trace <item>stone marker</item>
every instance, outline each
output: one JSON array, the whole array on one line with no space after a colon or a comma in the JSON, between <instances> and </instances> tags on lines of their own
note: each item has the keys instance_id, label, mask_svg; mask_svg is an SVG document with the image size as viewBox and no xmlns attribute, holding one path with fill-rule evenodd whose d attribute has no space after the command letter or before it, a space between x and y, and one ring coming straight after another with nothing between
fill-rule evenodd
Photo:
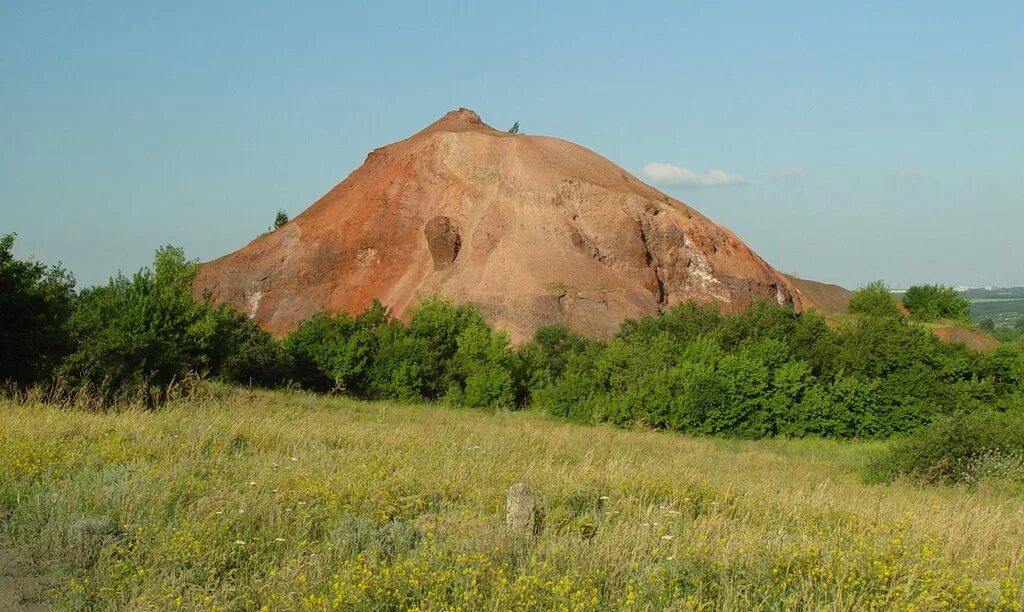
<instances>
[{"instance_id":1,"label":"stone marker","mask_svg":"<svg viewBox=\"0 0 1024 612\"><path fill-rule=\"evenodd\" d=\"M525 483L515 483L508 489L506 507L506 521L509 528L514 531L526 534L535 534L540 531L542 516L541 500L539 494Z\"/></svg>"}]
</instances>

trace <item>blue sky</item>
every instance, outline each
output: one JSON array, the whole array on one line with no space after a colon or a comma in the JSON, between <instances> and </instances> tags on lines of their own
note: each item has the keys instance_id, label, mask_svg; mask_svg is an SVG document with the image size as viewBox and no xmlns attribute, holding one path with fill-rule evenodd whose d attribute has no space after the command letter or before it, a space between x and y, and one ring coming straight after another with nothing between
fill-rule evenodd
<instances>
[{"instance_id":1,"label":"blue sky","mask_svg":"<svg viewBox=\"0 0 1024 612\"><path fill-rule=\"evenodd\" d=\"M149 263L155 246L174 243L204 261L235 250L268 226L279 207L295 215L361 164L370 149L408 136L452 108L470 107L498 129L519 121L524 132L557 136L591 148L728 226L768 261L783 271L854 287L868 282L1024 285L1024 2L811 2L616 3L596 2L173 2L0 2L0 233L18 232L17 254L65 264L85 286Z\"/></svg>"}]
</instances>

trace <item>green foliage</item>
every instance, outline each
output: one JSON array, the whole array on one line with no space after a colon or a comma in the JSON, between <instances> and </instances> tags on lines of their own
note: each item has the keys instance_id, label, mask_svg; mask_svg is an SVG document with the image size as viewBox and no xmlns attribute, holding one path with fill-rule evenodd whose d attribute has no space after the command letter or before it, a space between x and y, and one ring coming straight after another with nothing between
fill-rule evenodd
<instances>
[{"instance_id":1,"label":"green foliage","mask_svg":"<svg viewBox=\"0 0 1024 612\"><path fill-rule=\"evenodd\" d=\"M516 402L516 357L510 348L508 334L494 331L484 325L468 326L458 337L458 348L450 364L452 382L448 389L447 400L453 404L479 408L496 406L513 407Z\"/></svg>"},{"instance_id":2,"label":"green foliage","mask_svg":"<svg viewBox=\"0 0 1024 612\"><path fill-rule=\"evenodd\" d=\"M899 317L900 313L897 302L882 281L876 281L858 289L851 297L848 308L851 313L880 317Z\"/></svg>"},{"instance_id":3,"label":"green foliage","mask_svg":"<svg viewBox=\"0 0 1024 612\"><path fill-rule=\"evenodd\" d=\"M10 234L0 237L0 383L8 380L19 383L31 383L48 377L60 361L72 348L66 325L74 307L74 278L59 266L49 267L37 262L18 260L13 255L15 235Z\"/></svg>"},{"instance_id":4,"label":"green foliage","mask_svg":"<svg viewBox=\"0 0 1024 612\"><path fill-rule=\"evenodd\" d=\"M925 483L961 483L972 484L989 477L1010 477L1016 479L1024 478L1024 415L1020 412L1000 412L988 409L945 416L912 434L895 442L887 454L876 460L869 468L869 479L877 481L889 481L901 476Z\"/></svg>"},{"instance_id":5,"label":"green foliage","mask_svg":"<svg viewBox=\"0 0 1024 612\"><path fill-rule=\"evenodd\" d=\"M519 123L517 120L513 125L508 131L509 134L515 135L519 134Z\"/></svg>"},{"instance_id":6,"label":"green foliage","mask_svg":"<svg viewBox=\"0 0 1024 612\"><path fill-rule=\"evenodd\" d=\"M227 306L214 307L208 301L196 301L191 293L198 265L186 259L182 249L168 246L156 251L153 269L145 268L130 277L118 273L106 285L82 290L67 324L74 349L61 364L60 375L72 385L94 389L107 403L128 396L140 396L150 401L159 401L170 385L192 375L213 375L238 383L271 386L283 383L291 374L291 362L280 343L246 317Z\"/></svg>"},{"instance_id":7,"label":"green foliage","mask_svg":"<svg viewBox=\"0 0 1024 612\"><path fill-rule=\"evenodd\" d=\"M407 327L393 321L379 333L380 349L371 374L371 385L376 396L415 401L433 400L443 398L451 404L478 407L501 405L514 406L521 400L519 366L505 333L491 331L477 308L469 304L455 306L437 297L428 297L410 311Z\"/></svg>"},{"instance_id":8,"label":"green foliage","mask_svg":"<svg viewBox=\"0 0 1024 612\"><path fill-rule=\"evenodd\" d=\"M586 350L589 342L586 338L569 330L561 325L549 325L538 328L532 341L521 348L518 354L523 385L522 394L518 399L520 403L528 402L533 393L545 387L560 377L572 355Z\"/></svg>"},{"instance_id":9,"label":"green foliage","mask_svg":"<svg viewBox=\"0 0 1024 612\"><path fill-rule=\"evenodd\" d=\"M284 384L294 375L294 366L290 355L279 341L248 318L227 305L222 305L214 310L216 325L215 341L210 356L210 369L225 380L241 384L272 387Z\"/></svg>"},{"instance_id":10,"label":"green foliage","mask_svg":"<svg viewBox=\"0 0 1024 612\"><path fill-rule=\"evenodd\" d=\"M335 316L320 313L300 323L299 327L286 338L285 348L293 361L296 378L308 386L321 390L339 390L361 393L367 390L367 376L378 348L377 328L386 322L387 310L377 301L367 311L355 317L343 312Z\"/></svg>"},{"instance_id":11,"label":"green foliage","mask_svg":"<svg viewBox=\"0 0 1024 612\"><path fill-rule=\"evenodd\" d=\"M1022 396L1020 353L1008 347L991 354L976 353L958 345L946 345L927 330L894 316L862 316L833 331L821 315L810 313L798 316L789 310L763 302L738 315L724 316L706 307L685 304L658 317L625 322L616 338L570 355L563 370L546 386L533 391L534 404L553 415L584 423L604 421L623 426L643 425L701 434L756 438L770 436L822 436L838 438L881 438L920 427L939 415L991 405L1011 405ZM523 353L535 354L528 344Z\"/></svg>"},{"instance_id":12,"label":"green foliage","mask_svg":"<svg viewBox=\"0 0 1024 612\"><path fill-rule=\"evenodd\" d=\"M70 323L76 349L63 364L62 373L73 382L94 387L108 400L149 387L164 389L173 381L181 380L190 372L209 371L210 350L216 342L217 322L212 310L205 304L192 300L191 289L197 270L196 264L186 260L182 249L164 246L156 252L154 268L140 270L131 279L121 274L109 280L107 285L82 291Z\"/></svg>"},{"instance_id":13,"label":"green foliage","mask_svg":"<svg viewBox=\"0 0 1024 612\"><path fill-rule=\"evenodd\" d=\"M378 301L360 314L313 315L280 342L230 306L195 300L192 291L198 267L180 249L165 247L156 252L154 266L72 296L70 278L61 270L15 261L10 255L12 237L0 242L0 280L11 289L0 296L4 317L3 365L9 378L20 354L35 365L19 374L24 378L60 363L57 372L69 384L95 390L108 402L140 392L149 400L160 401L170 385L191 376L211 376L246 385L272 386L291 384L314 390L412 402L439 401L474 408L535 406L555 416L582 423L604 422L731 437L818 436L837 438L879 438L909 432L946 415L996 407L1005 411L1024 406L1024 343L1006 343L988 354L941 342L934 334L902 317L890 293L878 282L857 292L850 306L862 314L833 329L819 313L796 314L790 309L760 301L738 315L722 315L714 305L681 304L658 316L625 321L610 341L588 340L560 326L541 327L531 341L516 350L505 332L490 329L478 308L429 296L407 312L407 323L394 319Z\"/></svg>"},{"instance_id":14,"label":"green foliage","mask_svg":"<svg viewBox=\"0 0 1024 612\"><path fill-rule=\"evenodd\" d=\"M912 286L905 294L903 301L913 318L923 321L933 321L943 318L964 323L970 324L969 302L958 294L953 288L933 285Z\"/></svg>"},{"instance_id":15,"label":"green foliage","mask_svg":"<svg viewBox=\"0 0 1024 612\"><path fill-rule=\"evenodd\" d=\"M429 297L410 310L408 324L389 319L387 310L378 302L357 317L344 313L333 316L318 314L302 322L284 343L297 382L303 386L324 391L341 391L359 396L417 402L442 399L451 404L471 407L516 406L523 402L522 362L510 347L507 335L490 329L477 309L471 304L456 306L436 297Z\"/></svg>"},{"instance_id":16,"label":"green foliage","mask_svg":"<svg viewBox=\"0 0 1024 612\"><path fill-rule=\"evenodd\" d=\"M271 229L275 230L280 228L289 222L289 215L283 209L279 209L275 216L275 220Z\"/></svg>"},{"instance_id":17,"label":"green foliage","mask_svg":"<svg viewBox=\"0 0 1024 612\"><path fill-rule=\"evenodd\" d=\"M1001 342L1012 342L1024 340L1024 318L1022 318L1015 326L1009 329L998 329L993 332L993 335Z\"/></svg>"}]
</instances>

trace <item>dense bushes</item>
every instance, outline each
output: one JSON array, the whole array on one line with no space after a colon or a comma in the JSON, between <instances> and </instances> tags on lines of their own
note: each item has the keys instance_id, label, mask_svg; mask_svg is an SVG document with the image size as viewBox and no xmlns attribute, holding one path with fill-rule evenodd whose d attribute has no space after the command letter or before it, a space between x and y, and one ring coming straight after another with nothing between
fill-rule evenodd
<instances>
[{"instance_id":1,"label":"dense bushes","mask_svg":"<svg viewBox=\"0 0 1024 612\"><path fill-rule=\"evenodd\" d=\"M834 331L814 312L798 316L789 310L762 303L737 316L721 316L713 306L680 305L660 317L625 323L615 339L572 354L562 374L547 386L535 392L537 404L550 413L581 422L606 421L621 425L641 424L695 433L749 437L818 435L832 437L881 437L914 429L941 414L1007 403L1020 392L1019 374L1011 374L1022 352L1009 346L991 355L978 354L961 346L944 344L929 332L894 316L863 316Z\"/></svg>"},{"instance_id":2,"label":"dense bushes","mask_svg":"<svg viewBox=\"0 0 1024 612\"><path fill-rule=\"evenodd\" d=\"M138 394L155 399L175 381L180 381L191 373L209 373L237 382L278 382L287 376L282 367L283 355L272 338L248 319L225 307L214 308L209 303L193 301L191 290L197 270L195 263L187 261L181 249L165 247L157 250L154 268L141 270L130 278L120 274L109 280L108 285L82 290L67 326L75 348L60 368L61 379L76 386L91 388L108 401Z\"/></svg>"},{"instance_id":3,"label":"dense bushes","mask_svg":"<svg viewBox=\"0 0 1024 612\"><path fill-rule=\"evenodd\" d=\"M988 408L970 413L944 416L911 435L897 441L886 455L876 460L870 467L871 480L887 481L903 476L923 483L974 484L984 479L998 477L1024 479L1024 414L1019 411L999 412Z\"/></svg>"},{"instance_id":4,"label":"dense bushes","mask_svg":"<svg viewBox=\"0 0 1024 612\"><path fill-rule=\"evenodd\" d=\"M379 302L360 314L314 315L284 339L275 339L232 308L194 300L191 291L197 269L178 248L159 249L153 267L73 295L66 274L12 259L8 240L0 278L13 289L0 306L13 313L35 303L44 316L5 319L5 378L28 382L30 377L11 374L14 355L40 349L33 374L56 373L64 382L96 392L107 403L137 393L157 402L168 387L194 373L244 384L272 386L288 384L314 390L412 402L437 401L467 407L535 407L556 416L583 423L607 422L622 426L645 426L701 434L756 438L770 436L882 437L913 430L944 415L988 409L1007 410L1024 402L1024 344L1006 344L988 355L942 342L928 330L903 318L888 290L876 283L856 293L850 305L855 314L834 327L822 316L760 302L738 315L722 315L714 305L681 304L659 316L626 321L609 341L585 339L558 326L542 327L530 343L513 349L506 334L490 328L477 308L428 297L407 313L406 322L393 319ZM52 333L60 346L31 342Z\"/></svg>"},{"instance_id":5,"label":"dense bushes","mask_svg":"<svg viewBox=\"0 0 1024 612\"><path fill-rule=\"evenodd\" d=\"M854 293L851 297L848 308L851 313L880 317L896 317L901 314L896 300L891 293L881 281L876 281L865 286Z\"/></svg>"},{"instance_id":6,"label":"dense bushes","mask_svg":"<svg viewBox=\"0 0 1024 612\"><path fill-rule=\"evenodd\" d=\"M0 236L0 381L9 380L20 383L30 383L47 378L72 347L66 328L66 323L74 308L74 278L60 267L48 267L36 262L17 260L13 255L14 235Z\"/></svg>"},{"instance_id":7,"label":"dense bushes","mask_svg":"<svg viewBox=\"0 0 1024 612\"><path fill-rule=\"evenodd\" d=\"M187 261L181 249L166 247L157 251L153 269L145 268L129 278L119 273L105 285L74 293L74 279L62 269L15 259L12 254L13 235L0 239L0 381L22 385L55 380L61 388L83 389L105 403L129 398L157 402L171 385L193 374L209 374L240 383L278 384L290 378L289 357L275 339L231 308L193 301L191 291L197 269L195 263Z\"/></svg>"},{"instance_id":8,"label":"dense bushes","mask_svg":"<svg viewBox=\"0 0 1024 612\"><path fill-rule=\"evenodd\" d=\"M934 285L922 285L909 288L904 297L903 301L913 318L924 321L934 321L943 318L967 324L971 322L969 311L969 302L958 294L953 288Z\"/></svg>"},{"instance_id":9,"label":"dense bushes","mask_svg":"<svg viewBox=\"0 0 1024 612\"><path fill-rule=\"evenodd\" d=\"M361 396L413 401L444 400L451 404L478 407L502 405L514 406L521 397L519 362L504 333L492 331L477 310L469 305L455 306L437 298L427 298L410 311L408 324L389 319L386 309L377 302L359 316L319 314L303 322L283 343L294 362L296 379L302 384L323 390L342 390Z\"/></svg>"}]
</instances>

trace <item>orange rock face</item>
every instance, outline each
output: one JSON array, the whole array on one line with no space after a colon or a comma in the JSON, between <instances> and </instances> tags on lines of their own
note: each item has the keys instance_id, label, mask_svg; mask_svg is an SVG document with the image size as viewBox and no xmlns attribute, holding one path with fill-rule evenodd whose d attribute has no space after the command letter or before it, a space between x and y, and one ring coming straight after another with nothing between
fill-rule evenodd
<instances>
[{"instance_id":1,"label":"orange rock face","mask_svg":"<svg viewBox=\"0 0 1024 612\"><path fill-rule=\"evenodd\" d=\"M318 312L361 311L377 298L400 317L424 295L438 293L454 302L475 302L492 325L507 330L516 343L528 339L540 324L559 323L584 334L609 337L623 319L653 314L683 301L716 302L727 312L742 309L758 298L801 308L800 299L787 280L727 230L680 202L647 185L608 160L584 148L556 138L510 134L488 127L474 112L460 108L410 138L371 152L362 166L291 222L230 255L202 265L194 290L197 298L209 292L216 302L230 302L274 334L288 333L303 319Z\"/></svg>"}]
</instances>

